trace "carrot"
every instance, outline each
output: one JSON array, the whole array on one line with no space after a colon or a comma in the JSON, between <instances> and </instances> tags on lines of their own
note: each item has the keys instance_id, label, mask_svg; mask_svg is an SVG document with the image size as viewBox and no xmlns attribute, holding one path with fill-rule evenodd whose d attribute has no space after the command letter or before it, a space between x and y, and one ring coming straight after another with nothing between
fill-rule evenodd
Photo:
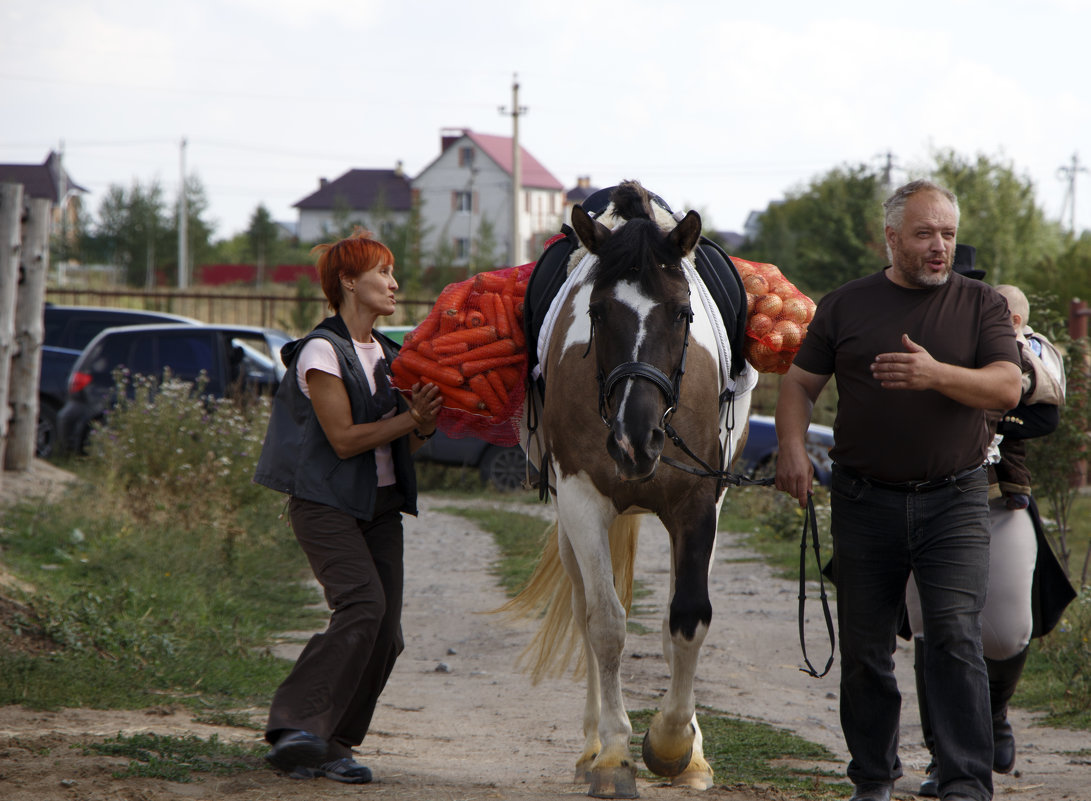
<instances>
[{"instance_id":1,"label":"carrot","mask_svg":"<svg viewBox=\"0 0 1091 801\"><path fill-rule=\"evenodd\" d=\"M444 314L456 314L461 311L467 298L474 287L474 281L466 280L449 286L445 288L436 304Z\"/></svg>"},{"instance_id":2,"label":"carrot","mask_svg":"<svg viewBox=\"0 0 1091 801\"><path fill-rule=\"evenodd\" d=\"M494 370L489 370L482 374L488 381L490 385L501 401L504 408L507 408L510 399L506 388L500 375Z\"/></svg>"},{"instance_id":3,"label":"carrot","mask_svg":"<svg viewBox=\"0 0 1091 801\"><path fill-rule=\"evenodd\" d=\"M504 406L488 381L483 374L476 374L470 380L470 386L482 399L485 403L491 415L495 417L499 415L503 412Z\"/></svg>"},{"instance_id":4,"label":"carrot","mask_svg":"<svg viewBox=\"0 0 1091 801\"><path fill-rule=\"evenodd\" d=\"M463 376L469 377L487 370L514 364L525 361L526 357L524 353L514 355L465 361L461 364L460 369Z\"/></svg>"},{"instance_id":5,"label":"carrot","mask_svg":"<svg viewBox=\"0 0 1091 801\"><path fill-rule=\"evenodd\" d=\"M496 326L499 337L503 339L511 337L511 329L510 322L507 316L502 296L493 294L496 318Z\"/></svg>"},{"instance_id":6,"label":"carrot","mask_svg":"<svg viewBox=\"0 0 1091 801\"><path fill-rule=\"evenodd\" d=\"M415 349L419 353L426 358L435 361L437 358L431 340L426 340L420 342ZM409 350L413 350L414 348L409 348Z\"/></svg>"},{"instance_id":7,"label":"carrot","mask_svg":"<svg viewBox=\"0 0 1091 801\"><path fill-rule=\"evenodd\" d=\"M494 298L497 297L496 293L489 292L483 294L478 297L480 310L486 318L487 325L498 328L498 321L496 311L496 304Z\"/></svg>"},{"instance_id":8,"label":"carrot","mask_svg":"<svg viewBox=\"0 0 1091 801\"><path fill-rule=\"evenodd\" d=\"M475 309L468 312L466 316L466 326L473 328L485 326L487 321L483 313Z\"/></svg>"},{"instance_id":9,"label":"carrot","mask_svg":"<svg viewBox=\"0 0 1091 801\"><path fill-rule=\"evenodd\" d=\"M522 328L521 320L517 316L513 299L511 295L506 295L501 297L504 307L505 315L509 322L511 337L520 348L525 344L525 337Z\"/></svg>"},{"instance_id":10,"label":"carrot","mask_svg":"<svg viewBox=\"0 0 1091 801\"><path fill-rule=\"evenodd\" d=\"M448 311L441 315L441 319L439 325L439 332L441 335L450 333L458 329L464 320L465 314L462 310L455 312Z\"/></svg>"},{"instance_id":11,"label":"carrot","mask_svg":"<svg viewBox=\"0 0 1091 801\"><path fill-rule=\"evenodd\" d=\"M487 410L487 406L482 398L474 392L465 388L454 387L446 384L435 384L443 397L443 406L453 406L477 413Z\"/></svg>"},{"instance_id":12,"label":"carrot","mask_svg":"<svg viewBox=\"0 0 1091 801\"><path fill-rule=\"evenodd\" d=\"M436 357L443 357L458 354L465 353L470 350L470 345L465 342L455 342L443 344L436 344L433 340L432 349Z\"/></svg>"},{"instance_id":13,"label":"carrot","mask_svg":"<svg viewBox=\"0 0 1091 801\"><path fill-rule=\"evenodd\" d=\"M518 272L515 270L510 270L504 284L503 288L501 292L501 296L513 296L518 279Z\"/></svg>"},{"instance_id":14,"label":"carrot","mask_svg":"<svg viewBox=\"0 0 1091 801\"><path fill-rule=\"evenodd\" d=\"M429 314L406 338L406 343L423 341L431 337L437 328L439 323L439 314Z\"/></svg>"},{"instance_id":15,"label":"carrot","mask_svg":"<svg viewBox=\"0 0 1091 801\"><path fill-rule=\"evenodd\" d=\"M390 366L395 378L395 386L400 389L409 390L420 381L419 375L410 371L400 359L395 358Z\"/></svg>"},{"instance_id":16,"label":"carrot","mask_svg":"<svg viewBox=\"0 0 1091 801\"><path fill-rule=\"evenodd\" d=\"M482 293L489 292L494 292L498 293L502 291L506 282L506 278L502 276L496 271L479 273L474 280L475 290Z\"/></svg>"},{"instance_id":17,"label":"carrot","mask_svg":"<svg viewBox=\"0 0 1091 801\"><path fill-rule=\"evenodd\" d=\"M516 385L522 382L523 378L522 370L516 365L509 365L496 368L489 372L495 374L501 379L506 389L510 391L514 389Z\"/></svg>"},{"instance_id":18,"label":"carrot","mask_svg":"<svg viewBox=\"0 0 1091 801\"><path fill-rule=\"evenodd\" d=\"M472 346L476 346L488 344L498 339L498 333L496 328L491 326L482 326L475 328L464 328L439 336L432 340L433 347L438 348L449 344L462 343Z\"/></svg>"},{"instance_id":19,"label":"carrot","mask_svg":"<svg viewBox=\"0 0 1091 801\"><path fill-rule=\"evenodd\" d=\"M462 354L456 354L438 359L439 363L443 365L457 365L471 359L485 359L502 356L509 356L517 353L519 349L514 340L509 338L499 340L473 348Z\"/></svg>"},{"instance_id":20,"label":"carrot","mask_svg":"<svg viewBox=\"0 0 1091 801\"><path fill-rule=\"evenodd\" d=\"M394 361L403 360L403 365L408 371L417 373L420 377L428 379L440 384L444 384L457 387L466 382L458 369L444 366L422 355L419 351L403 350Z\"/></svg>"}]
</instances>

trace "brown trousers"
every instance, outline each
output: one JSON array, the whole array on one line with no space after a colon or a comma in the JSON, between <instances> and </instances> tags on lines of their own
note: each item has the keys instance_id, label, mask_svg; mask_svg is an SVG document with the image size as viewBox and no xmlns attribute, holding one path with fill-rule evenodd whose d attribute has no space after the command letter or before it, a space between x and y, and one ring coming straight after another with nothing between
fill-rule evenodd
<instances>
[{"instance_id":1,"label":"brown trousers","mask_svg":"<svg viewBox=\"0 0 1091 801\"><path fill-rule=\"evenodd\" d=\"M374 518L365 522L325 505L292 497L289 508L292 529L324 591L332 615L325 631L312 636L291 671L274 695L266 729L266 739L272 743L286 730L304 730L320 736L330 744L329 760L351 755L351 748L361 743L368 729L379 697L404 646L400 624L404 576L402 523L400 509L404 499L396 487L379 488Z\"/></svg>"}]
</instances>

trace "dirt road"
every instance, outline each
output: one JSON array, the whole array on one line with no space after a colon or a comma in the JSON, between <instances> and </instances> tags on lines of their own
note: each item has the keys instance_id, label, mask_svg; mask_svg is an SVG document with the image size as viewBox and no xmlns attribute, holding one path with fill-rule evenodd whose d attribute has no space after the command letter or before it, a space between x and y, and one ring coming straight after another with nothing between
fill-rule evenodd
<instances>
[{"instance_id":1,"label":"dirt road","mask_svg":"<svg viewBox=\"0 0 1091 801\"><path fill-rule=\"evenodd\" d=\"M0 801L212 801L283 801L366 797L404 801L524 801L584 797L585 787L569 781L580 746L583 687L567 679L532 685L513 663L535 629L482 613L505 600L488 571L497 554L490 538L460 517L436 511L454 502L424 497L421 518L407 520L406 650L398 663L359 758L375 770L376 783L353 787L323 780L291 781L268 771L204 778L188 784L149 779L113 779L117 763L70 747L89 738L144 731L171 734L195 733L258 742L257 731L197 725L180 709L130 713L75 710L45 714L14 707L0 708ZM770 577L770 571L726 534L719 549L711 581L715 616L702 656L696 690L699 704L782 727L828 747L840 760L827 768L841 773L846 755L839 730L837 666L821 681L804 675L796 628L796 586ZM1030 714L1013 710L1020 754L1015 775L995 777L997 799L1091 801L1091 765L1074 751L1088 746L1087 734L1036 727ZM643 620L651 633L630 635L623 667L629 708L654 707L667 684L656 616ZM897 657L904 712L901 756L907 772L896 788L896 798L912 799L926 761L917 720L910 650L903 646ZM662 609L666 592L666 534L649 518L642 528L638 573L655 593L640 603ZM713 801L787 801L775 790L735 786L731 776L717 775L717 787L703 794L640 781L642 799L704 798ZM818 603L808 604L808 648L813 663L822 666L829 649ZM303 632L279 646L287 657L298 651ZM262 722L265 710L254 709L253 720Z\"/></svg>"}]
</instances>

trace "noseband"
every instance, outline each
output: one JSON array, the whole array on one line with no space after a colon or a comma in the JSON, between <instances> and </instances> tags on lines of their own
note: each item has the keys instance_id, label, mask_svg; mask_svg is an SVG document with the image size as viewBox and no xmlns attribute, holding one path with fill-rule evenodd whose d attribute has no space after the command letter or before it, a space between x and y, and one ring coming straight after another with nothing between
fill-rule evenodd
<instances>
[{"instance_id":1,"label":"noseband","mask_svg":"<svg viewBox=\"0 0 1091 801\"><path fill-rule=\"evenodd\" d=\"M677 408L681 382L685 371L689 341L690 325L694 317L691 310L686 319L683 347L680 359L671 377L655 366L645 362L628 362L620 364L611 371L607 377L600 368L597 374L599 389L599 414L604 424L609 428L612 424L609 414L608 399L617 384L624 380L639 378L652 382L662 392L667 404L660 425L666 428L671 417ZM594 337L595 326L592 320L588 352Z\"/></svg>"}]
</instances>

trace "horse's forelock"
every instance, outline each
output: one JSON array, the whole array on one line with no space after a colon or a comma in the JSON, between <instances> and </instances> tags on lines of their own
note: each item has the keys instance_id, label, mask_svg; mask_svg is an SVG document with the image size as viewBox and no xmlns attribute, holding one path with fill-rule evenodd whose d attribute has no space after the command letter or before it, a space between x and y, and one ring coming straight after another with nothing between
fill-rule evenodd
<instances>
[{"instance_id":1,"label":"horse's forelock","mask_svg":"<svg viewBox=\"0 0 1091 801\"><path fill-rule=\"evenodd\" d=\"M616 187L609 197L614 207L615 216L625 220L652 219L653 215L650 198L645 188L640 184L634 181L624 181Z\"/></svg>"},{"instance_id":2,"label":"horse's forelock","mask_svg":"<svg viewBox=\"0 0 1091 801\"><path fill-rule=\"evenodd\" d=\"M685 276L681 269L679 254L670 244L665 233L656 222L648 219L636 219L619 226L596 254L598 263L591 277L594 283L616 283L620 281L638 279L643 291L650 297L660 297L665 289L665 283L671 275Z\"/></svg>"}]
</instances>

